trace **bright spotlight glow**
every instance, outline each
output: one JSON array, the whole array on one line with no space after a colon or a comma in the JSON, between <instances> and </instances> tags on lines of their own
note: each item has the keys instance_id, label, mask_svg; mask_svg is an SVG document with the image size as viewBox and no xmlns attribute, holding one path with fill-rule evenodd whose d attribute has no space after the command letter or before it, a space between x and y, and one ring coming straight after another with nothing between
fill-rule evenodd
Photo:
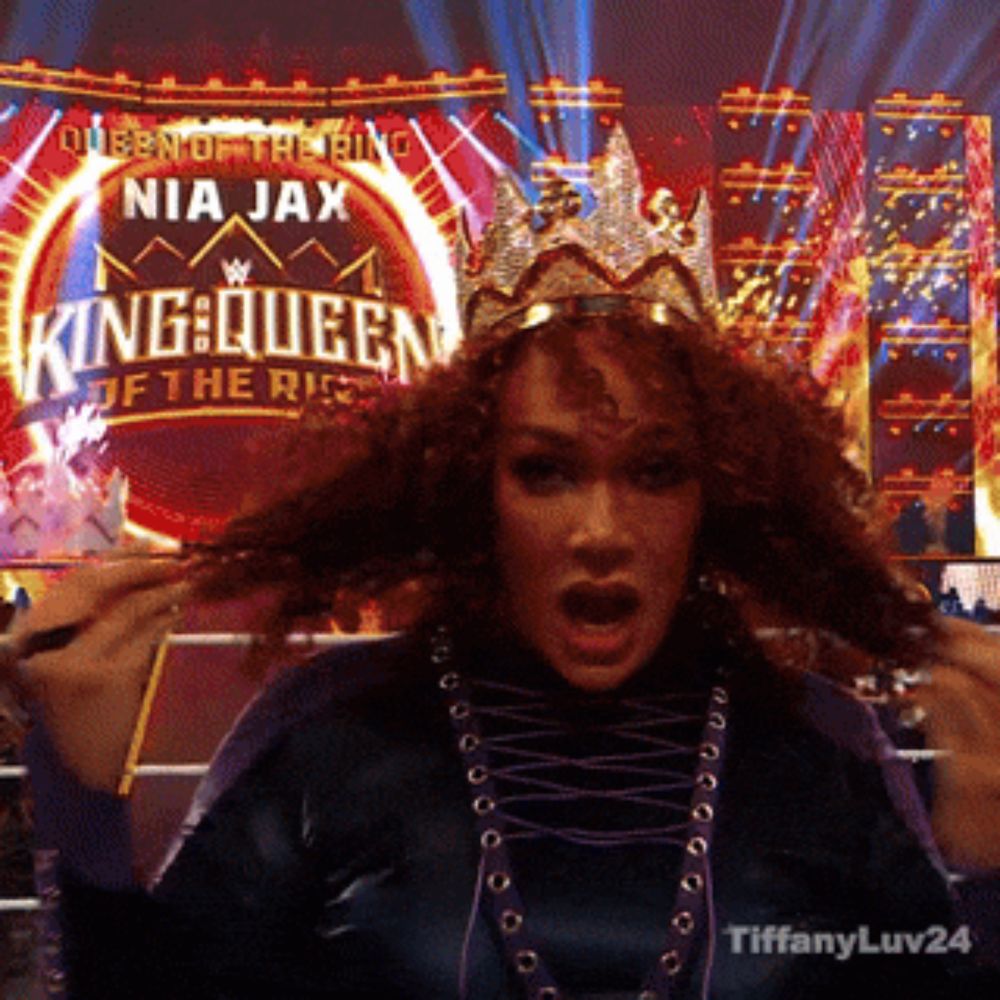
<instances>
[{"instance_id":1,"label":"bright spotlight glow","mask_svg":"<svg viewBox=\"0 0 1000 1000\"><path fill-rule=\"evenodd\" d=\"M473 147L496 175L508 170L507 165L488 148L474 133L473 128L464 124L458 116L449 114L449 120L454 126Z\"/></svg>"},{"instance_id":2,"label":"bright spotlight glow","mask_svg":"<svg viewBox=\"0 0 1000 1000\"><path fill-rule=\"evenodd\" d=\"M461 206L467 215L473 232L478 234L482 227L482 220L480 215L468 200L463 190L443 162L443 157L447 150L439 154L433 147L419 123L416 119L410 119L411 127L427 156L431 167L446 193L449 201L454 206Z\"/></svg>"},{"instance_id":3,"label":"bright spotlight glow","mask_svg":"<svg viewBox=\"0 0 1000 1000\"><path fill-rule=\"evenodd\" d=\"M531 137L517 126L514 122L498 111L495 115L495 119L538 159L545 158L550 154L542 147Z\"/></svg>"},{"instance_id":4,"label":"bright spotlight glow","mask_svg":"<svg viewBox=\"0 0 1000 1000\"><path fill-rule=\"evenodd\" d=\"M365 123L380 157L380 165L362 161L349 161L343 165L394 206L420 261L434 300L436 314L442 330L442 344L446 355L455 349L461 338L454 273L450 260L451 255L445 238L407 179L402 173L389 153L385 139L379 135L374 123L370 120Z\"/></svg>"}]
</instances>

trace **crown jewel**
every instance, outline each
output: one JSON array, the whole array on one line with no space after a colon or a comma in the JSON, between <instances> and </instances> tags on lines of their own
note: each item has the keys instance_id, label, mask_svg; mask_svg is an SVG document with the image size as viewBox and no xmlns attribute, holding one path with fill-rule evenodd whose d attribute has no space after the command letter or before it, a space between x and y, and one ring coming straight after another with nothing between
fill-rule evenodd
<instances>
[{"instance_id":1,"label":"crown jewel","mask_svg":"<svg viewBox=\"0 0 1000 1000\"><path fill-rule=\"evenodd\" d=\"M596 205L584 216L581 194L559 176L545 182L540 201L532 207L511 174L500 175L494 192L494 213L474 260L465 236L460 234L457 251L459 306L466 336L474 336L507 321L529 326L553 316L557 304L576 299L628 300L648 304L653 318L666 323L671 309L696 322L717 302L711 246L711 214L705 192L699 192L690 216L685 220L671 191L657 189L642 212L642 189L637 161L621 125L617 125L595 170L592 190Z\"/></svg>"}]
</instances>

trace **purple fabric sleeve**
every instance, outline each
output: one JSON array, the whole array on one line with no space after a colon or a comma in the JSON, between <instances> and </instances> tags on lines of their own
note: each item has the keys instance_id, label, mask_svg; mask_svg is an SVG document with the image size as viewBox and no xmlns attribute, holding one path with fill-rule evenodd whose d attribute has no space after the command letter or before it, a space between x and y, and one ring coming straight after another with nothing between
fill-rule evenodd
<instances>
[{"instance_id":1,"label":"purple fabric sleeve","mask_svg":"<svg viewBox=\"0 0 1000 1000\"><path fill-rule=\"evenodd\" d=\"M79 883L116 891L136 886L132 871L130 813L128 801L112 794L91 789L82 784L62 763L43 722L39 721L33 726L24 743L23 759L29 770L29 780L33 798L36 848L43 852L58 851L58 868Z\"/></svg>"},{"instance_id":2,"label":"purple fabric sleeve","mask_svg":"<svg viewBox=\"0 0 1000 1000\"><path fill-rule=\"evenodd\" d=\"M894 808L949 884L955 904L955 925L968 925L975 943L975 956L978 963L1000 969L1000 872L956 872L948 867L934 839L927 807L914 779L913 764L895 755L895 747L870 706L862 704L829 680L812 674L807 680L806 716L818 730L859 757L879 763L887 793Z\"/></svg>"},{"instance_id":3,"label":"purple fabric sleeve","mask_svg":"<svg viewBox=\"0 0 1000 1000\"><path fill-rule=\"evenodd\" d=\"M975 944L975 954L978 962L1000 970L1000 872L994 873L956 874L952 887L956 898L956 923L970 927Z\"/></svg>"},{"instance_id":4,"label":"purple fabric sleeve","mask_svg":"<svg viewBox=\"0 0 1000 1000\"><path fill-rule=\"evenodd\" d=\"M805 715L814 727L837 745L846 749L858 758L878 763L887 794L896 812L918 841L942 875L946 877L946 867L934 840L926 808L915 781L911 764L895 755L895 747L881 725L872 707L862 703L828 679L815 675L806 677Z\"/></svg>"},{"instance_id":5,"label":"purple fabric sleeve","mask_svg":"<svg viewBox=\"0 0 1000 1000\"><path fill-rule=\"evenodd\" d=\"M288 668L247 704L218 748L211 762L208 774L200 782L180 828L148 883L148 888L154 890L188 838L221 797L253 763L255 759L286 732L322 708L339 693L342 697L360 679L352 676L352 669L361 668L361 683L374 673L373 665L399 644L399 638L381 639L358 638L347 642L303 665ZM331 670L338 680L331 684Z\"/></svg>"}]
</instances>

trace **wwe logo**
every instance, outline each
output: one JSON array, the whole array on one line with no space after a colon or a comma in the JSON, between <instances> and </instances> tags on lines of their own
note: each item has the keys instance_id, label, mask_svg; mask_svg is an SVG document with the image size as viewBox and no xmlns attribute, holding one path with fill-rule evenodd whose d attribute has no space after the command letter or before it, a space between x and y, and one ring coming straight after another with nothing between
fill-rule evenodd
<instances>
[{"instance_id":1,"label":"wwe logo","mask_svg":"<svg viewBox=\"0 0 1000 1000\"><path fill-rule=\"evenodd\" d=\"M252 261L248 259L244 261L235 258L227 261L224 258L220 263L226 282L230 286L244 286L249 278L252 267Z\"/></svg>"}]
</instances>

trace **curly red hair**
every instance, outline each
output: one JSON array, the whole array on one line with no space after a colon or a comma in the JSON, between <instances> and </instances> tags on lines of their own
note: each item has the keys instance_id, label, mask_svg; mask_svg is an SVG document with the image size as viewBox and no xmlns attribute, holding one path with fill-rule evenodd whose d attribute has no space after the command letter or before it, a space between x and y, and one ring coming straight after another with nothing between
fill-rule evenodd
<instances>
[{"instance_id":1,"label":"curly red hair","mask_svg":"<svg viewBox=\"0 0 1000 1000\"><path fill-rule=\"evenodd\" d=\"M296 615L330 607L335 594L346 591L378 596L405 582L419 580L426 597L421 615L489 614L497 596L492 488L498 398L504 378L522 351L534 346L553 353L560 360L563 382L580 407L600 407L602 392L573 346L578 329L597 327L633 376L656 390L660 384L683 385L696 419L698 466L691 471L701 480L704 508L696 555L697 566L723 574L754 601L779 609L785 621L822 629L873 656L913 661L928 653L934 630L931 607L891 568L886 547L873 526L874 499L865 477L844 458L844 434L837 415L823 406L815 389L732 357L708 322L696 324L677 316L668 329L629 315L561 319L538 329L493 333L466 344L447 365L433 368L412 385L387 387L374 404L350 409L316 406L307 412L275 473L282 489L232 523L208 555L203 590L209 596L229 596L266 584L279 591L278 625L284 626Z\"/></svg>"}]
</instances>

